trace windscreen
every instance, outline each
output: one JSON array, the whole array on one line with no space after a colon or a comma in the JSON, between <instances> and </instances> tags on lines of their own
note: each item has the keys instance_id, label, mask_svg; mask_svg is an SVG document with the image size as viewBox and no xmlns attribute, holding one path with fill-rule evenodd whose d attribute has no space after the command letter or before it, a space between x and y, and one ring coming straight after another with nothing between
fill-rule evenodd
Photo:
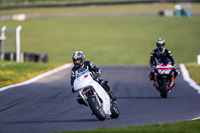
<instances>
[{"instance_id":1,"label":"windscreen","mask_svg":"<svg viewBox=\"0 0 200 133\"><path fill-rule=\"evenodd\" d=\"M78 78L82 76L83 75L88 72L88 70L84 68L79 68L81 69L76 70L76 78Z\"/></svg>"},{"instance_id":2,"label":"windscreen","mask_svg":"<svg viewBox=\"0 0 200 133\"><path fill-rule=\"evenodd\" d=\"M160 58L158 61L158 65L167 66L167 65L171 65L171 60L167 58Z\"/></svg>"}]
</instances>

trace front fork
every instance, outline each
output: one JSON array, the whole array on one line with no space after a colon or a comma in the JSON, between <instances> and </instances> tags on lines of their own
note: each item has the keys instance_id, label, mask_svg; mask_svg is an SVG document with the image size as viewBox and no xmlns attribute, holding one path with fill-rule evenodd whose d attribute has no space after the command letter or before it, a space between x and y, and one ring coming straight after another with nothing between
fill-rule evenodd
<instances>
[{"instance_id":1,"label":"front fork","mask_svg":"<svg viewBox=\"0 0 200 133\"><path fill-rule=\"evenodd\" d=\"M171 82L170 85L169 90L171 90L174 85L174 72L172 72Z\"/></svg>"},{"instance_id":2,"label":"front fork","mask_svg":"<svg viewBox=\"0 0 200 133\"><path fill-rule=\"evenodd\" d=\"M161 88L160 88L158 83L158 79L156 75L156 73L154 73L154 86L155 86L157 90L161 90Z\"/></svg>"},{"instance_id":3,"label":"front fork","mask_svg":"<svg viewBox=\"0 0 200 133\"><path fill-rule=\"evenodd\" d=\"M158 79L156 75L156 73L154 73L154 86L158 89L156 90L161 90L161 88L160 88L158 83ZM172 75L170 85L168 89L169 90L171 90L174 85L174 72L172 72Z\"/></svg>"},{"instance_id":4,"label":"front fork","mask_svg":"<svg viewBox=\"0 0 200 133\"><path fill-rule=\"evenodd\" d=\"M94 90L94 96L96 97L99 107L102 107L103 106L101 101L100 100L100 99L96 92Z\"/></svg>"},{"instance_id":5,"label":"front fork","mask_svg":"<svg viewBox=\"0 0 200 133\"><path fill-rule=\"evenodd\" d=\"M93 95L88 96L91 97L92 97L96 98L97 102L100 108L101 106L102 108L102 104L100 100L100 99L97 94L94 90L89 90L92 91L93 91ZM90 93L88 92L84 94L82 93L84 92L80 91L79 94L82 98L84 102L88 105L87 98L88 98L87 93Z\"/></svg>"}]
</instances>

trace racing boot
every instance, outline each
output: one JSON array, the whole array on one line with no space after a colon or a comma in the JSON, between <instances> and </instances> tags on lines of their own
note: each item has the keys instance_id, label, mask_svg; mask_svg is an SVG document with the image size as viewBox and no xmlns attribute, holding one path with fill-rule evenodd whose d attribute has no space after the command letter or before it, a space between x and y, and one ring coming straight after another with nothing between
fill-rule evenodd
<instances>
[{"instance_id":1,"label":"racing boot","mask_svg":"<svg viewBox=\"0 0 200 133\"><path fill-rule=\"evenodd\" d=\"M148 80L154 80L154 74L155 73L151 72L148 77Z\"/></svg>"},{"instance_id":2,"label":"racing boot","mask_svg":"<svg viewBox=\"0 0 200 133\"><path fill-rule=\"evenodd\" d=\"M112 101L116 101L116 98L113 94L109 84L108 81L103 81L102 86L112 100Z\"/></svg>"},{"instance_id":3,"label":"racing boot","mask_svg":"<svg viewBox=\"0 0 200 133\"><path fill-rule=\"evenodd\" d=\"M77 100L78 103L81 104L88 106L81 97L82 96L78 95Z\"/></svg>"}]
</instances>

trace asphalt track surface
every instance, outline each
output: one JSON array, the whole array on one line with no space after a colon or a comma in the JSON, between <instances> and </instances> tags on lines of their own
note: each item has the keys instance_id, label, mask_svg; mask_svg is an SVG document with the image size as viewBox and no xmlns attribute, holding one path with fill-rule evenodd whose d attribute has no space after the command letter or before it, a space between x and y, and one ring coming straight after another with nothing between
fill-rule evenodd
<instances>
[{"instance_id":1,"label":"asphalt track surface","mask_svg":"<svg viewBox=\"0 0 200 133\"><path fill-rule=\"evenodd\" d=\"M108 117L105 121L99 121L92 113L89 107L83 105L79 105L76 100L77 94L72 93L69 81L70 69L67 69L56 73L30 84L5 90L0 92L0 133L48 133L60 131L88 130L103 127L121 127L143 125L150 124L174 122L178 121L189 120L200 116L200 105L199 107L200 95L197 91L189 86L183 79L182 74L179 75L176 79L176 86L169 94L167 99L161 98L159 92L153 87L152 82L146 79L151 69L147 66L99 66L103 70L102 78L109 81L114 93L117 97L118 106L120 111L120 115L118 119L112 119Z\"/></svg>"}]
</instances>

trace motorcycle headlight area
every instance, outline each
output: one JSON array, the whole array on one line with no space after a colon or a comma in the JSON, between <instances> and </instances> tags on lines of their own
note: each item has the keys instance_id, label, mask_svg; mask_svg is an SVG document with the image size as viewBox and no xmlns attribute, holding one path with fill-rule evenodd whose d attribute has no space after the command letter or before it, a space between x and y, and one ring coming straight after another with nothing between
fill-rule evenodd
<instances>
[{"instance_id":1,"label":"motorcycle headlight area","mask_svg":"<svg viewBox=\"0 0 200 133\"><path fill-rule=\"evenodd\" d=\"M84 88L82 93L85 94L92 90L94 88L92 86L88 86Z\"/></svg>"},{"instance_id":2,"label":"motorcycle headlight area","mask_svg":"<svg viewBox=\"0 0 200 133\"><path fill-rule=\"evenodd\" d=\"M169 74L171 71L171 69L164 70L158 69L158 73L161 74Z\"/></svg>"}]
</instances>

